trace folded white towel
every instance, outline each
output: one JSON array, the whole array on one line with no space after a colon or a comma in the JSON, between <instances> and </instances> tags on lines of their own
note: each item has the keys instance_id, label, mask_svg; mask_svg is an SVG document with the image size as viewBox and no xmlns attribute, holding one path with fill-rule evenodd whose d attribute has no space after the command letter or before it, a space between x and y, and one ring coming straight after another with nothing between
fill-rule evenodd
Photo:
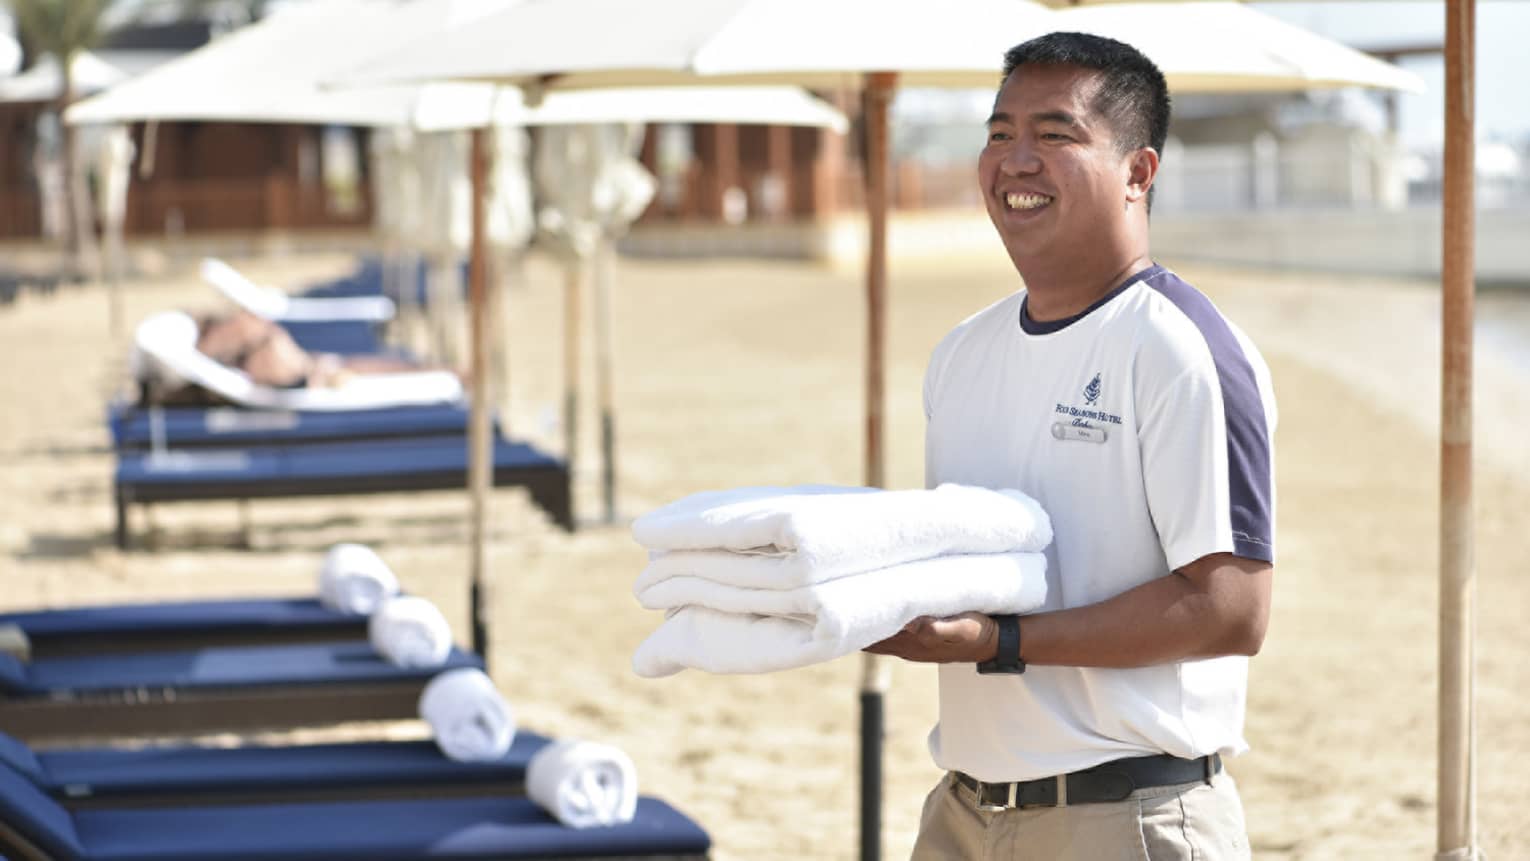
<instances>
[{"instance_id":1,"label":"folded white towel","mask_svg":"<svg viewBox=\"0 0 1530 861\"><path fill-rule=\"evenodd\" d=\"M692 667L713 673L756 673L788 669L830 660L859 650L892 635L918 616L946 617L970 611L994 614L1031 612L1046 601L1045 556L1027 553L956 556L914 562L791 590L742 589L699 578L673 578L643 591L644 606L675 608L657 630L640 644L633 658L633 668L639 676L662 677Z\"/></svg>"},{"instance_id":2,"label":"folded white towel","mask_svg":"<svg viewBox=\"0 0 1530 861\"><path fill-rule=\"evenodd\" d=\"M636 770L629 756L613 746L585 741L565 740L548 745L532 757L527 767L526 786L527 796L565 825L574 828L617 825L631 822L634 817L638 794Z\"/></svg>"},{"instance_id":3,"label":"folded white towel","mask_svg":"<svg viewBox=\"0 0 1530 861\"><path fill-rule=\"evenodd\" d=\"M475 668L460 668L436 675L426 686L417 705L420 717L430 725L437 745L449 759L465 762L489 762L502 758L510 749L516 730L512 708L484 672Z\"/></svg>"},{"instance_id":4,"label":"folded white towel","mask_svg":"<svg viewBox=\"0 0 1530 861\"><path fill-rule=\"evenodd\" d=\"M406 668L439 667L446 661L452 647L452 634L448 623L438 608L428 600L416 595L389 598L371 615L368 625L369 640L375 650L395 666Z\"/></svg>"},{"instance_id":5,"label":"folded white towel","mask_svg":"<svg viewBox=\"0 0 1530 861\"><path fill-rule=\"evenodd\" d=\"M1039 504L1021 492L946 484L932 490L887 491L815 485L786 488L757 487L695 494L640 517L633 525L633 537L650 550L677 551L657 554L639 578L639 590L674 575L696 575L699 570L716 570L733 585L761 588L790 588L940 555L1042 551L1052 538L1051 522ZM736 565L718 566L718 551L730 551L749 560Z\"/></svg>"},{"instance_id":6,"label":"folded white towel","mask_svg":"<svg viewBox=\"0 0 1530 861\"><path fill-rule=\"evenodd\" d=\"M319 581L319 598L322 605L334 611L356 615L369 616L385 601L400 592L396 575L371 548L361 544L341 543L330 548L322 565Z\"/></svg>"}]
</instances>

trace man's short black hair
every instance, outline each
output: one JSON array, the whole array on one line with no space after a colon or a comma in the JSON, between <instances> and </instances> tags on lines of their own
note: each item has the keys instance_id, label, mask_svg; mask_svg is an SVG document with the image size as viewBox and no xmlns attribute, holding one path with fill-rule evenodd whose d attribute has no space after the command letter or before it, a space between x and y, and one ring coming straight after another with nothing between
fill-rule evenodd
<instances>
[{"instance_id":1,"label":"man's short black hair","mask_svg":"<svg viewBox=\"0 0 1530 861\"><path fill-rule=\"evenodd\" d=\"M1170 99L1164 76L1154 63L1134 47L1109 38L1077 32L1054 32L1028 41L1006 51L1001 86L1017 68L1030 65L1073 66L1096 71L1101 82L1092 107L1109 122L1117 145L1123 154L1142 147L1150 147L1162 156L1170 117Z\"/></svg>"}]
</instances>

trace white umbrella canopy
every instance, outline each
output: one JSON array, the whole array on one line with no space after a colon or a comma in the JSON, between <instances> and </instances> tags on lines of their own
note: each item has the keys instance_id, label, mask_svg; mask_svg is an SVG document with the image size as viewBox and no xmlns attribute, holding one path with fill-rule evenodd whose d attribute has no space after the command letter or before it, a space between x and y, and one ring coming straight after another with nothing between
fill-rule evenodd
<instances>
[{"instance_id":1,"label":"white umbrella canopy","mask_svg":"<svg viewBox=\"0 0 1530 861\"><path fill-rule=\"evenodd\" d=\"M945 0L938 8L925 0L672 0L636 3L625 0L523 0L480 18L443 39L419 39L406 51L377 51L374 60L356 67L344 80L351 83L403 82L429 80L488 80L533 84L552 74L554 88L574 88L692 84L696 75L727 75L730 83L764 83L836 87L875 71L898 71L905 84L916 86L997 85L997 59L1009 46L1050 29L1051 11L1027 0Z\"/></svg>"},{"instance_id":2,"label":"white umbrella canopy","mask_svg":"<svg viewBox=\"0 0 1530 861\"><path fill-rule=\"evenodd\" d=\"M436 39L459 26L471 30L476 16L508 6L506 0L474 0L443 3L438 0L334 0L293 6L71 107L65 117L72 125L150 121L197 121L327 123L442 131L497 125L540 125L615 121L746 122L845 128L846 118L832 107L795 87L768 87L728 90L649 89L617 95L592 92L554 96L528 108L518 90L481 83L417 83L337 88L326 85L331 78L376 53L420 39Z\"/></svg>"},{"instance_id":3,"label":"white umbrella canopy","mask_svg":"<svg viewBox=\"0 0 1530 861\"><path fill-rule=\"evenodd\" d=\"M1054 12L1056 28L1091 33L1128 42L1151 58L1162 69L1172 90L1183 92L1239 92L1328 88L1353 86L1422 92L1424 82L1409 71L1235 2L1137 3L1112 3L1066 8Z\"/></svg>"},{"instance_id":4,"label":"white umbrella canopy","mask_svg":"<svg viewBox=\"0 0 1530 861\"><path fill-rule=\"evenodd\" d=\"M1053 30L1081 30L1128 41L1156 60L1174 91L1185 92L1284 90L1354 86L1417 91L1423 86L1415 75L1339 43L1232 2L1111 3L1053 11L1023 0L948 0L936 11L920 0L680 0L523 0L486 14L440 38L417 39L404 50L383 50L342 77L345 82L492 81L544 85L553 89L690 84L698 77L725 76L729 82L833 86L855 81L865 72L898 72L901 86L997 86L997 57L1028 37Z\"/></svg>"},{"instance_id":5,"label":"white umbrella canopy","mask_svg":"<svg viewBox=\"0 0 1530 861\"><path fill-rule=\"evenodd\" d=\"M85 124L141 121L316 122L369 126L408 126L423 105L430 108L436 128L460 128L484 125L493 107L494 87L456 83L371 87L337 92L321 85L328 77L379 51L439 35L472 19L473 14L491 6L484 2L396 2L392 0L331 0L325 3L293 4L255 24L244 27L71 108L66 115L68 123Z\"/></svg>"}]
</instances>

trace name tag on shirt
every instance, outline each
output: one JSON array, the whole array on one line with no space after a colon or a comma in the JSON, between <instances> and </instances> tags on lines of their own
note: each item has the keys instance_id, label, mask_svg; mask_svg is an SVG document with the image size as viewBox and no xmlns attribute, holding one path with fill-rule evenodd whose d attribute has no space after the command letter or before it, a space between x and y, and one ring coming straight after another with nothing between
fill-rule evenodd
<instances>
[{"instance_id":1,"label":"name tag on shirt","mask_svg":"<svg viewBox=\"0 0 1530 861\"><path fill-rule=\"evenodd\" d=\"M1096 443L1104 443L1108 435L1104 428L1087 425L1076 425L1057 422L1051 426L1052 436L1061 441L1073 440Z\"/></svg>"}]
</instances>

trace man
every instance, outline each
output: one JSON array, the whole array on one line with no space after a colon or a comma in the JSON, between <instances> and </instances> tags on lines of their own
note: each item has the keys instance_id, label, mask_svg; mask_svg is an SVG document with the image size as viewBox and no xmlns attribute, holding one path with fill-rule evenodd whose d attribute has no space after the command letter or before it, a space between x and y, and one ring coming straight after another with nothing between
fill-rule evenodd
<instances>
[{"instance_id":1,"label":"man","mask_svg":"<svg viewBox=\"0 0 1530 861\"><path fill-rule=\"evenodd\" d=\"M1199 293L1148 257L1148 209L1170 114L1164 77L1150 61L1126 44L1082 34L1053 33L1010 50L979 164L980 187L990 216L1026 288L964 321L935 348L925 382L928 481L1017 488L1035 496L1052 516L1056 540L1048 552L1048 604L1021 619L970 614L943 620L921 619L869 651L940 664L940 721L929 739L934 761L948 773L926 801L915 858L1223 859L1249 856L1240 800L1221 758L1242 752L1247 661L1265 637L1273 573L1272 435L1275 416L1268 371L1254 347Z\"/></svg>"}]
</instances>

